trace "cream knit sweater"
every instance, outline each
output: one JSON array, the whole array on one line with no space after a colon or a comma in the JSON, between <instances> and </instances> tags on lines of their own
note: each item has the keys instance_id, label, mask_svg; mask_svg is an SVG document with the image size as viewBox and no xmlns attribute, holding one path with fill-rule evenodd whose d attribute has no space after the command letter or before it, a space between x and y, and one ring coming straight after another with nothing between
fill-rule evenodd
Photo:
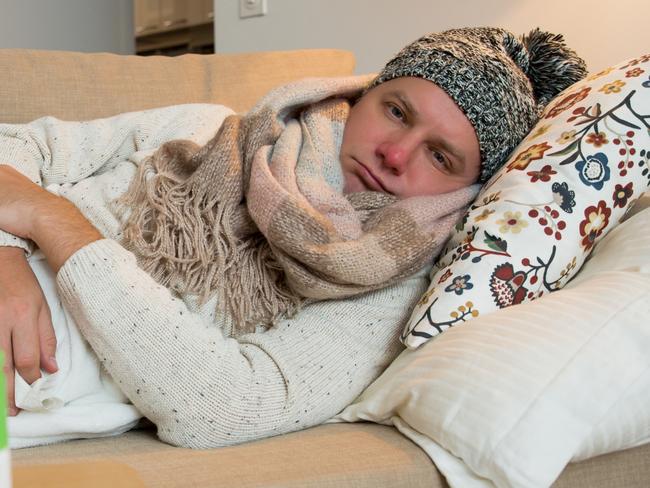
<instances>
[{"instance_id":1,"label":"cream knit sweater","mask_svg":"<svg viewBox=\"0 0 650 488\"><path fill-rule=\"evenodd\" d=\"M66 122L47 117L25 125L0 125L0 163L11 165L40 185L72 201L106 238L86 246L73 255L58 272L57 281L63 303L109 373L137 408L157 425L160 439L175 445L197 448L223 446L302 429L324 422L349 404L403 349L397 338L409 311L427 287L426 270L396 286L350 299L322 302L305 307L297 316L272 328L234 337L230 317L214 316L214 301L199 307L195 296L175 296L138 268L134 256L119 245L121 224L111 202L125 191L138 163L164 142L181 137L202 144L210 138L229 111L220 106L194 104L131 113L89 122ZM29 244L0 230L0 245L19 246L30 252Z\"/></svg>"}]
</instances>

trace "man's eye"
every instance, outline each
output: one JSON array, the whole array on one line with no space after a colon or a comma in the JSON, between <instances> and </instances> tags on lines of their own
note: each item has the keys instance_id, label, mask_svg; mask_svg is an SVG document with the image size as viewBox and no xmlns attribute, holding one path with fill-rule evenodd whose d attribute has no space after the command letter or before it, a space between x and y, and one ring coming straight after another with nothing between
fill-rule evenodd
<instances>
[{"instance_id":1,"label":"man's eye","mask_svg":"<svg viewBox=\"0 0 650 488\"><path fill-rule=\"evenodd\" d=\"M394 117L401 121L405 120L405 115L403 111L397 106L393 104L389 104L388 109L390 114Z\"/></svg>"},{"instance_id":2,"label":"man's eye","mask_svg":"<svg viewBox=\"0 0 650 488\"><path fill-rule=\"evenodd\" d=\"M446 169L448 169L450 165L448 160L444 154L439 151L432 149L431 152L432 158L436 164L437 165Z\"/></svg>"}]
</instances>

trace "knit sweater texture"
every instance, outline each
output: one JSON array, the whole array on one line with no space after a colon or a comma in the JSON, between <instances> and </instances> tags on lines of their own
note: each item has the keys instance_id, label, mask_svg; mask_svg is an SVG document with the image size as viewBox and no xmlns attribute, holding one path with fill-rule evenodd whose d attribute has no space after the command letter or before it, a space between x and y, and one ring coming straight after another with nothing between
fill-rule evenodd
<instances>
[{"instance_id":1,"label":"knit sweater texture","mask_svg":"<svg viewBox=\"0 0 650 488\"><path fill-rule=\"evenodd\" d=\"M131 113L88 122L67 122L48 117L23 125L0 125L0 163L9 164L49 191L71 200L105 237L75 252L59 271L57 279L61 299L107 371L137 408L157 426L160 439L175 445L196 448L225 446L302 429L325 422L355 399L403 349L397 338L409 312L428 284L426 269L396 285L352 298L320 302L306 306L294 318L283 320L269 330L258 328L254 333L236 334L230 317L216 313L214 300L200 305L197 295L178 296L161 286L137 266L135 256L118 244L122 222L113 202L126 191L138 165L165 141L182 138L204 145L231 111L222 106L194 104ZM29 243L0 230L0 245L32 250Z\"/></svg>"}]
</instances>

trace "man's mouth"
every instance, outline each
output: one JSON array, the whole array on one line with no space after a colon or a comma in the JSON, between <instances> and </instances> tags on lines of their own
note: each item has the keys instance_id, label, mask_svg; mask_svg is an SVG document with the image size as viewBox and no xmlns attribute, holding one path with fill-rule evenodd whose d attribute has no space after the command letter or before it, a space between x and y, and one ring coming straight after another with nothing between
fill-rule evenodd
<instances>
[{"instance_id":1,"label":"man's mouth","mask_svg":"<svg viewBox=\"0 0 650 488\"><path fill-rule=\"evenodd\" d=\"M359 167L360 167L359 176L370 190L387 193L392 193L387 190L381 181L374 175L370 169L358 160L354 159L354 161L358 163Z\"/></svg>"}]
</instances>

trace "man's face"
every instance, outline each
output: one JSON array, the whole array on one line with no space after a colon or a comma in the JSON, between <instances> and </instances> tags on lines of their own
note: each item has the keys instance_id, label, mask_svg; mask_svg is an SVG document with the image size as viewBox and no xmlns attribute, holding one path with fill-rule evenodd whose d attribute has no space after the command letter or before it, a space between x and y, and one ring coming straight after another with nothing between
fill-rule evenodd
<instances>
[{"instance_id":1,"label":"man's face","mask_svg":"<svg viewBox=\"0 0 650 488\"><path fill-rule=\"evenodd\" d=\"M472 125L454 101L440 88L428 80L412 77L402 77L384 83L367 92L352 109L345 127L340 156L345 182L344 192L377 191L392 194L400 198L421 195L434 195L449 192L469 185L477 181L480 171L480 152L478 140Z\"/></svg>"}]
</instances>

